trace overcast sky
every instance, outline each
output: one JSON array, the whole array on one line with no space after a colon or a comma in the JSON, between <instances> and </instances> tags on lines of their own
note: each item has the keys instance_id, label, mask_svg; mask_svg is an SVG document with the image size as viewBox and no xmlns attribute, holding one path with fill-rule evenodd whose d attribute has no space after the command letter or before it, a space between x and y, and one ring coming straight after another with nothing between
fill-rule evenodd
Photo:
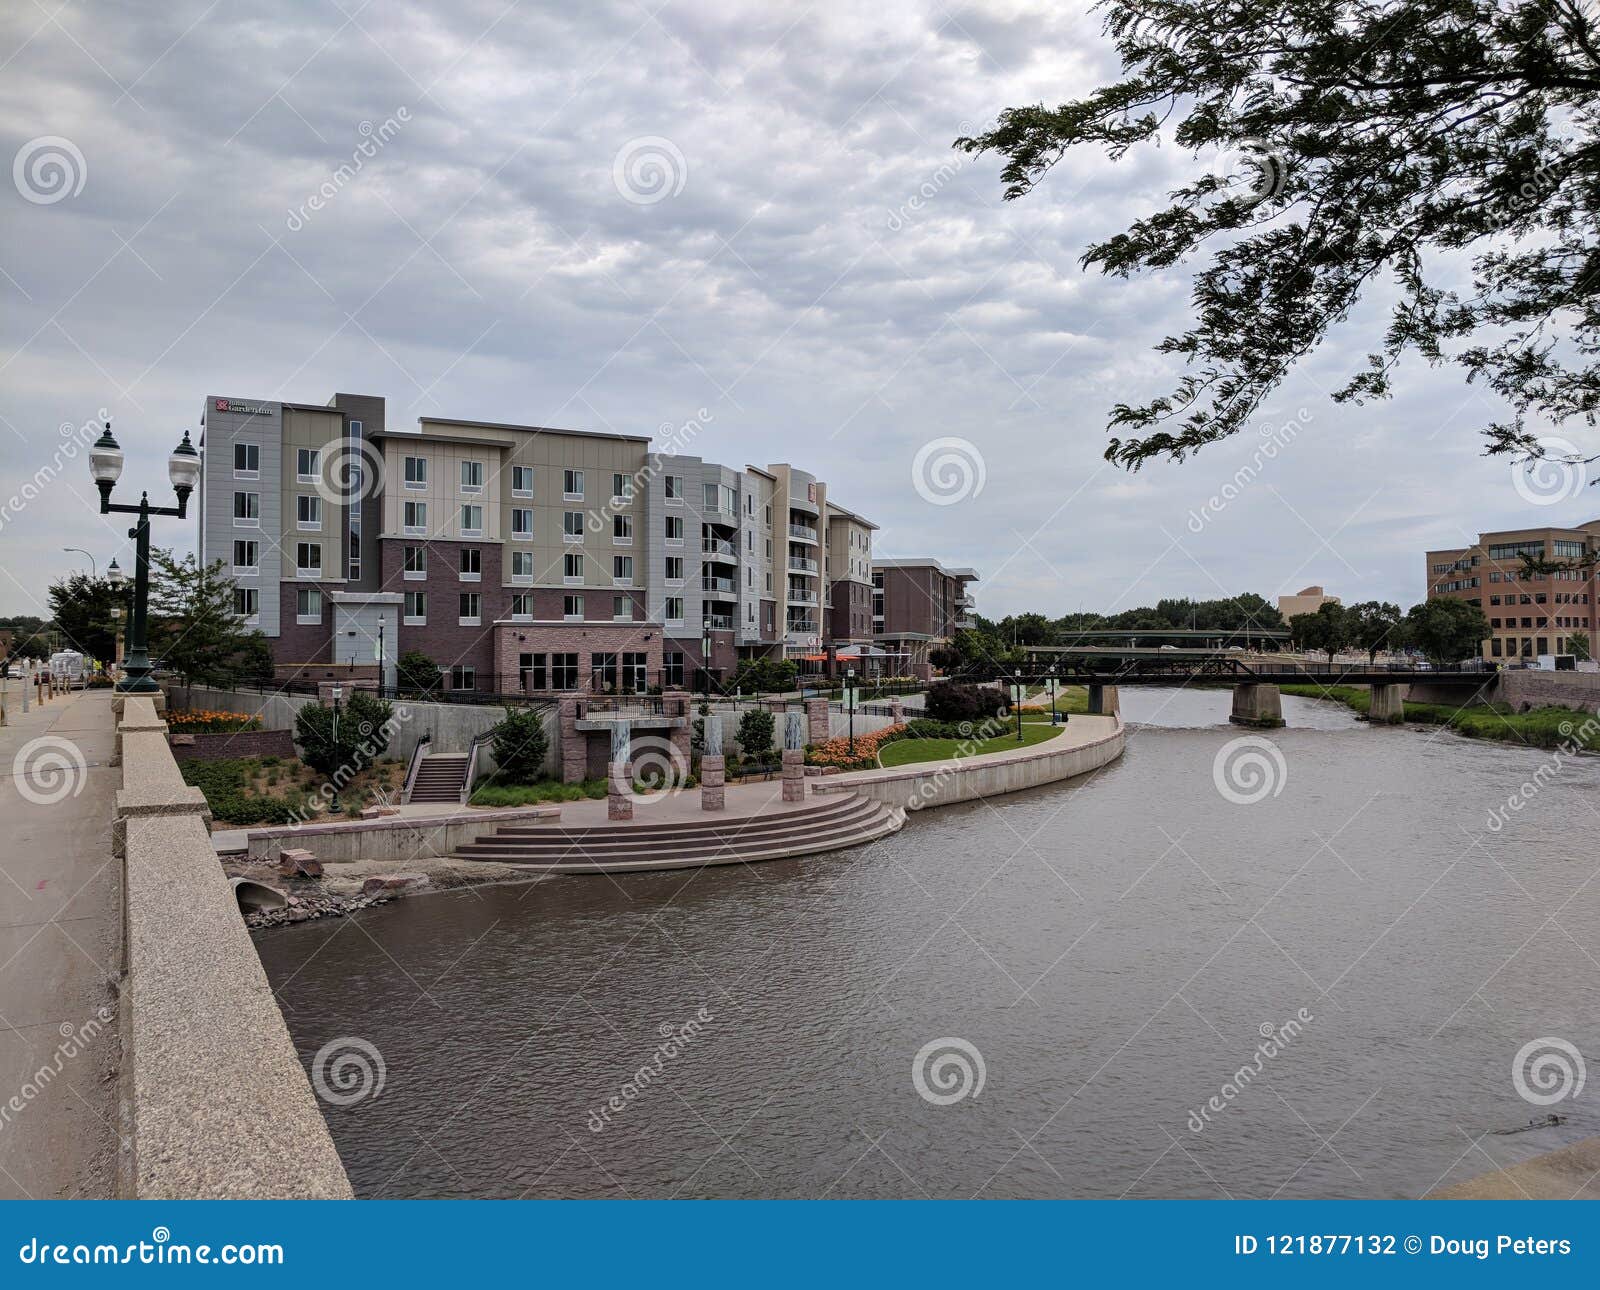
<instances>
[{"instance_id":1,"label":"overcast sky","mask_svg":"<svg viewBox=\"0 0 1600 1290\"><path fill-rule=\"evenodd\" d=\"M106 408L130 457L124 482L169 503L163 459L210 393L324 403L335 391L386 395L391 429L427 414L647 434L707 412L694 452L729 463L792 461L828 480L831 497L879 522L877 552L975 566L981 611L1123 609L1167 595L1277 594L1320 582L1345 599L1420 599L1424 548L1461 543L1481 528L1584 521L1600 513L1600 494L1561 483L1517 490L1505 462L1484 460L1474 428L1499 410L1453 371L1407 365L1395 401L1363 409L1333 405L1326 393L1361 362L1384 318L1373 300L1275 395L1256 435L1130 477L1102 462L1107 408L1165 390L1175 370L1151 345L1186 326L1189 279L1179 272L1127 283L1081 272L1080 253L1215 160L1149 148L1114 165L1095 155L1069 158L1034 196L1003 204L995 159L961 157L948 144L1010 104L1068 99L1115 75L1116 62L1094 19L1071 4L617 3L171 0L159 5L13 0L0 16L0 140L12 182L0 181L0 613L38 612L47 582L86 562L66 545L130 565L124 522L98 516L77 429ZM155 540L192 548L194 525L167 520ZM1221 492L1242 465L1260 469L1235 498Z\"/></svg>"}]
</instances>

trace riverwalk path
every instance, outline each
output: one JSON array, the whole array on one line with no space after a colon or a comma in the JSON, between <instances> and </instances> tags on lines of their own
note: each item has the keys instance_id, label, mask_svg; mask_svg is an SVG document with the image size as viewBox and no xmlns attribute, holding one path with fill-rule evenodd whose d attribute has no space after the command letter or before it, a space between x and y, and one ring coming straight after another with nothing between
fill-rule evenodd
<instances>
[{"instance_id":1,"label":"riverwalk path","mask_svg":"<svg viewBox=\"0 0 1600 1290\"><path fill-rule=\"evenodd\" d=\"M111 832L118 772L110 766L114 751L112 696L108 690L79 691L22 708L20 682L11 681L7 693L7 724L0 728L0 1198L108 1197L114 1193L118 1143L116 1074L120 1052L114 983L121 963L121 874L112 854Z\"/></svg>"}]
</instances>

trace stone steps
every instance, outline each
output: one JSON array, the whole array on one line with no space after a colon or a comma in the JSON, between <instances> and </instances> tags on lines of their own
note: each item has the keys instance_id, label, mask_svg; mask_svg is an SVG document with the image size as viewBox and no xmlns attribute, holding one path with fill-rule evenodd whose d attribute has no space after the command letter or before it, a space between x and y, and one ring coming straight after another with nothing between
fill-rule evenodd
<instances>
[{"instance_id":1,"label":"stone steps","mask_svg":"<svg viewBox=\"0 0 1600 1290\"><path fill-rule=\"evenodd\" d=\"M459 803L466 776L467 760L466 755L440 754L429 754L424 756L418 768L407 803L445 802Z\"/></svg>"},{"instance_id":2,"label":"stone steps","mask_svg":"<svg viewBox=\"0 0 1600 1290\"><path fill-rule=\"evenodd\" d=\"M679 825L622 825L609 829L522 829L513 835L504 830L464 845L455 853L459 857L566 873L645 871L758 861L827 852L860 845L899 830L905 820L903 809L853 795L843 801L810 810Z\"/></svg>"}]
</instances>

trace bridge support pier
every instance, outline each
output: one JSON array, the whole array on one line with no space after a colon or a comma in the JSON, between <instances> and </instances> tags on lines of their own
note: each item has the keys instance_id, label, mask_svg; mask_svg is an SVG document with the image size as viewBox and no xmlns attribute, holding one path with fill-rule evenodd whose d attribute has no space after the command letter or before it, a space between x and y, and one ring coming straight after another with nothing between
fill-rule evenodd
<instances>
[{"instance_id":1,"label":"bridge support pier","mask_svg":"<svg viewBox=\"0 0 1600 1290\"><path fill-rule=\"evenodd\" d=\"M1376 684L1371 687L1371 700L1368 717L1369 723L1383 725L1401 724L1404 720L1403 705L1403 692L1405 687L1399 684Z\"/></svg>"},{"instance_id":2,"label":"bridge support pier","mask_svg":"<svg viewBox=\"0 0 1600 1290\"><path fill-rule=\"evenodd\" d=\"M1285 725L1282 713L1280 689L1277 685L1255 683L1234 686L1232 711L1230 717L1231 723L1259 728L1277 728Z\"/></svg>"},{"instance_id":3,"label":"bridge support pier","mask_svg":"<svg viewBox=\"0 0 1600 1290\"><path fill-rule=\"evenodd\" d=\"M1113 685L1091 684L1088 688L1088 710L1089 714L1104 715L1120 714L1120 696L1118 687Z\"/></svg>"}]
</instances>

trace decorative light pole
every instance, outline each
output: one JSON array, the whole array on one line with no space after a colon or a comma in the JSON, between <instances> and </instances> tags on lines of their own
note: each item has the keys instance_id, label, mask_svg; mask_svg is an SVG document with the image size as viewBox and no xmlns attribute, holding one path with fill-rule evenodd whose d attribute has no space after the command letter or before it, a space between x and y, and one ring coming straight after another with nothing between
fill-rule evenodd
<instances>
[{"instance_id":1,"label":"decorative light pole","mask_svg":"<svg viewBox=\"0 0 1600 1290\"><path fill-rule=\"evenodd\" d=\"M119 599L119 603L113 605L111 612L114 624L114 643L112 668L115 672L122 663L124 609L120 602L120 597L126 580L118 562L113 558L108 568L107 577Z\"/></svg>"},{"instance_id":2,"label":"decorative light pole","mask_svg":"<svg viewBox=\"0 0 1600 1290\"><path fill-rule=\"evenodd\" d=\"M336 753L339 748L338 731L342 686L335 684L331 686L330 695L332 702L332 740ZM332 779L334 791L328 807L332 813L337 813L343 810L338 794L338 777L336 774Z\"/></svg>"},{"instance_id":3,"label":"decorative light pole","mask_svg":"<svg viewBox=\"0 0 1600 1290\"><path fill-rule=\"evenodd\" d=\"M109 420L101 437L92 445L89 462L91 474L101 495L101 514L122 513L137 515L138 520L127 536L136 540L134 591L126 667L115 688L118 693L151 693L157 691L148 654L149 523L151 514L186 519L187 501L199 478L201 462L187 431L168 459L168 475L178 500L177 508L151 507L145 491L138 506L111 503L110 496L123 470L124 453L112 435Z\"/></svg>"}]
</instances>

